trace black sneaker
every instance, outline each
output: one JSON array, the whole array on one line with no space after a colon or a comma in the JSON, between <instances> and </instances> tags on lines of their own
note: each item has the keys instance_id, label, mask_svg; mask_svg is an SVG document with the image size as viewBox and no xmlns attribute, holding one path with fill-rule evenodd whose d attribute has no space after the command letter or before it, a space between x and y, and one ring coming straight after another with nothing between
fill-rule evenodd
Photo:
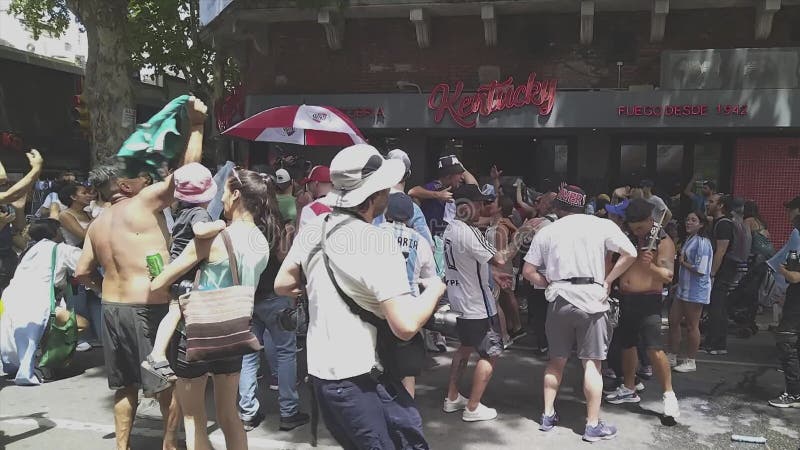
<instances>
[{"instance_id":1,"label":"black sneaker","mask_svg":"<svg viewBox=\"0 0 800 450\"><path fill-rule=\"evenodd\" d=\"M770 406L781 408L800 408L800 395L792 395L787 393L783 393L779 397L768 402Z\"/></svg>"},{"instance_id":2,"label":"black sneaker","mask_svg":"<svg viewBox=\"0 0 800 450\"><path fill-rule=\"evenodd\" d=\"M306 424L310 421L309 414L299 412L289 417L281 417L280 421L279 430L284 431L289 431Z\"/></svg>"},{"instance_id":3,"label":"black sneaker","mask_svg":"<svg viewBox=\"0 0 800 450\"><path fill-rule=\"evenodd\" d=\"M602 391L604 395L607 395L615 393L621 382L617 379L613 379L604 377L603 380L604 381L603 385L603 389Z\"/></svg>"},{"instance_id":4,"label":"black sneaker","mask_svg":"<svg viewBox=\"0 0 800 450\"><path fill-rule=\"evenodd\" d=\"M259 411L252 419L246 420L242 420L245 432L251 431L259 426L264 419L265 418L264 414Z\"/></svg>"}]
</instances>

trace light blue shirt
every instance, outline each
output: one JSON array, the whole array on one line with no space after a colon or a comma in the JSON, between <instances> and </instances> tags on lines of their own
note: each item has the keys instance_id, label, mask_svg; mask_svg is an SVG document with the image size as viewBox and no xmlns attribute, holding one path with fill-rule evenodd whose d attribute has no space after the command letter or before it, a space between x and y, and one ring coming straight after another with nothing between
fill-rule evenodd
<instances>
[{"instance_id":1,"label":"light blue shirt","mask_svg":"<svg viewBox=\"0 0 800 450\"><path fill-rule=\"evenodd\" d=\"M708 304L710 300L711 286L711 280L710 276L713 259L713 251L711 241L707 238L695 235L690 238L683 246L682 252L686 261L691 265L694 270L691 270L681 265L679 271L679 282L677 288L677 297L684 301L703 304Z\"/></svg>"},{"instance_id":2,"label":"light blue shirt","mask_svg":"<svg viewBox=\"0 0 800 450\"><path fill-rule=\"evenodd\" d=\"M793 250L800 251L800 232L795 228L793 230L787 243L771 258L766 262L774 272L774 277L777 287L784 291L788 287L788 283L778 269L785 262L789 252Z\"/></svg>"},{"instance_id":3,"label":"light blue shirt","mask_svg":"<svg viewBox=\"0 0 800 450\"><path fill-rule=\"evenodd\" d=\"M414 214L408 226L412 228L418 233L429 243L432 248L434 247L434 242L426 221L425 217L420 207L415 203L413 204ZM373 223L376 227L385 222L385 216L382 214L374 218Z\"/></svg>"}]
</instances>

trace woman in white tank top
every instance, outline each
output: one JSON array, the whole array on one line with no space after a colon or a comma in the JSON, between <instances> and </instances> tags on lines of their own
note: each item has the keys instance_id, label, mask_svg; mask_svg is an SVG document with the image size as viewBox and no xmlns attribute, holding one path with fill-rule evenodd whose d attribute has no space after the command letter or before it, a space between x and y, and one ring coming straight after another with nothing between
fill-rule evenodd
<instances>
[{"instance_id":1,"label":"woman in white tank top","mask_svg":"<svg viewBox=\"0 0 800 450\"><path fill-rule=\"evenodd\" d=\"M65 243L78 247L82 247L88 227L92 219L84 210L94 199L94 195L87 187L77 184L67 184L59 192L59 200L66 208L59 214L59 218Z\"/></svg>"}]
</instances>

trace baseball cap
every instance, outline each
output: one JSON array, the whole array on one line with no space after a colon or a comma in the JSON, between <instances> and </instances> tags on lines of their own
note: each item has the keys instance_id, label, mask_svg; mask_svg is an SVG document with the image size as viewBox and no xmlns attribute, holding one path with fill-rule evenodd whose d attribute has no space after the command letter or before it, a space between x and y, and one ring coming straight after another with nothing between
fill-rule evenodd
<instances>
[{"instance_id":1,"label":"baseball cap","mask_svg":"<svg viewBox=\"0 0 800 450\"><path fill-rule=\"evenodd\" d=\"M796 196L791 200L784 203L784 207L787 209L800 209L800 196Z\"/></svg>"},{"instance_id":2,"label":"baseball cap","mask_svg":"<svg viewBox=\"0 0 800 450\"><path fill-rule=\"evenodd\" d=\"M174 172L175 194L175 198L180 201L193 204L201 204L211 201L215 196L217 192L217 186L213 179L212 175L208 168L199 163L194 162L183 166L179 168Z\"/></svg>"},{"instance_id":3,"label":"baseball cap","mask_svg":"<svg viewBox=\"0 0 800 450\"><path fill-rule=\"evenodd\" d=\"M414 215L413 202L411 198L406 194L401 192L397 192L389 195L387 207L385 214L386 219L397 222L408 223Z\"/></svg>"},{"instance_id":4,"label":"baseball cap","mask_svg":"<svg viewBox=\"0 0 800 450\"><path fill-rule=\"evenodd\" d=\"M405 166L406 170L406 176L410 175L411 171L411 162L410 158L406 152L400 149L392 149L387 155L387 159L397 159L403 162Z\"/></svg>"},{"instance_id":5,"label":"baseball cap","mask_svg":"<svg viewBox=\"0 0 800 450\"><path fill-rule=\"evenodd\" d=\"M310 172L308 177L303 179L300 184L306 184L310 182L331 183L331 178L330 171L329 167L325 166L317 165L312 168Z\"/></svg>"},{"instance_id":6,"label":"baseball cap","mask_svg":"<svg viewBox=\"0 0 800 450\"><path fill-rule=\"evenodd\" d=\"M493 201L497 198L496 191L494 185L489 184L485 184L481 189L481 193L488 198L488 201Z\"/></svg>"},{"instance_id":7,"label":"baseball cap","mask_svg":"<svg viewBox=\"0 0 800 450\"><path fill-rule=\"evenodd\" d=\"M278 184L284 184L288 183L292 180L290 175L288 171L285 169L278 169L275 173L275 177L277 185Z\"/></svg>"},{"instance_id":8,"label":"baseball cap","mask_svg":"<svg viewBox=\"0 0 800 450\"><path fill-rule=\"evenodd\" d=\"M332 160L330 170L330 179L333 185L333 189L326 197L326 204L334 206L347 208L360 205L372 194L389 188L400 182L405 173L405 167L401 160L393 159L385 159L374 147L367 144L356 144L340 151Z\"/></svg>"},{"instance_id":9,"label":"baseball cap","mask_svg":"<svg viewBox=\"0 0 800 450\"><path fill-rule=\"evenodd\" d=\"M555 201L556 204L569 209L581 209L585 207L586 198L586 194L580 187L572 185L565 185L560 188Z\"/></svg>"},{"instance_id":10,"label":"baseball cap","mask_svg":"<svg viewBox=\"0 0 800 450\"><path fill-rule=\"evenodd\" d=\"M455 155L448 155L439 158L437 166L438 167L439 175L443 176L463 173L465 170L463 166Z\"/></svg>"},{"instance_id":11,"label":"baseball cap","mask_svg":"<svg viewBox=\"0 0 800 450\"><path fill-rule=\"evenodd\" d=\"M605 207L606 212L625 219L625 212L630 202L628 199L626 199L616 205L608 204Z\"/></svg>"},{"instance_id":12,"label":"baseball cap","mask_svg":"<svg viewBox=\"0 0 800 450\"><path fill-rule=\"evenodd\" d=\"M471 184L462 184L452 193L453 197L456 201L463 200L479 202L488 201L494 200L488 196L483 194L479 189L477 185Z\"/></svg>"}]
</instances>

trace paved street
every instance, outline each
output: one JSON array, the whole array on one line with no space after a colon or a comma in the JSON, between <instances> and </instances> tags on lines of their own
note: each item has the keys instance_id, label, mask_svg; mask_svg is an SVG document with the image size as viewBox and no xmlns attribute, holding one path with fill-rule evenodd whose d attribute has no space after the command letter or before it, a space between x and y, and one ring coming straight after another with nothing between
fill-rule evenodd
<instances>
[{"instance_id":1,"label":"paved street","mask_svg":"<svg viewBox=\"0 0 800 450\"><path fill-rule=\"evenodd\" d=\"M619 426L620 435L616 440L594 444L601 448L645 449L756 448L753 444L731 444L731 433L767 437L769 449L797 449L800 441L800 410L780 410L768 406L765 401L783 390L782 374L776 370L774 345L770 333L762 332L750 340L731 339L731 354L725 357L702 356L698 363L699 371L693 374L674 374L674 384L682 406L682 416L675 427L660 424L661 397L655 381L649 381L640 406L603 406L604 419ZM589 445L581 442L584 412L577 362L570 362L557 406L563 421L555 432L545 434L537 431L542 399L541 388L544 360L532 353L532 339L528 337L502 356L484 402L498 409L500 416L496 421L470 424L462 422L459 414L444 415L440 410L450 359L449 355L436 356L431 362L433 366L422 378L418 391L418 402L424 419L427 436L434 449L482 449L576 448ZM55 448L92 450L113 448L112 395L107 388L99 349L78 355L75 369L78 375L36 388L20 388L3 381L0 393L0 448L11 450ZM309 426L287 433L278 431L276 393L262 391L268 417L261 427L248 434L251 449L308 449ZM159 446L159 421L145 418L136 421L132 449L153 449ZM218 449L225 448L222 436L212 416L209 424L213 442ZM322 425L319 449L337 448ZM157 414L152 408L141 412L146 415Z\"/></svg>"}]
</instances>

